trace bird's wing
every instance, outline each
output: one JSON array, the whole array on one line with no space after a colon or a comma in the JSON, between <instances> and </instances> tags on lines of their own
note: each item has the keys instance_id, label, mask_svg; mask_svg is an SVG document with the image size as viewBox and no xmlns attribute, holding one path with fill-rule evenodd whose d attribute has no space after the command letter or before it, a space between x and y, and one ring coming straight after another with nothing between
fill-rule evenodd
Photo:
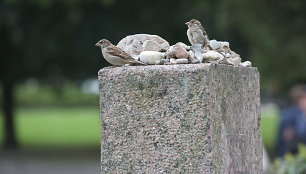
<instances>
[{"instance_id":1,"label":"bird's wing","mask_svg":"<svg viewBox=\"0 0 306 174\"><path fill-rule=\"evenodd\" d=\"M112 45L110 46L109 46L106 48L109 54L111 54L113 56L117 56L121 58L126 60L128 64L129 63L131 64L135 63L134 64L136 63L137 64L141 64L145 65L147 63L141 62L133 58L128 54L124 51L118 47L113 45Z\"/></svg>"},{"instance_id":2,"label":"bird's wing","mask_svg":"<svg viewBox=\"0 0 306 174\"><path fill-rule=\"evenodd\" d=\"M113 45L109 46L106 48L109 53L110 54L114 56L116 56L126 59L133 59L131 56L118 47Z\"/></svg>"},{"instance_id":3,"label":"bird's wing","mask_svg":"<svg viewBox=\"0 0 306 174\"><path fill-rule=\"evenodd\" d=\"M202 30L204 37L206 35L208 39L209 40L208 36L205 30L201 25L200 27L201 32Z\"/></svg>"}]
</instances>

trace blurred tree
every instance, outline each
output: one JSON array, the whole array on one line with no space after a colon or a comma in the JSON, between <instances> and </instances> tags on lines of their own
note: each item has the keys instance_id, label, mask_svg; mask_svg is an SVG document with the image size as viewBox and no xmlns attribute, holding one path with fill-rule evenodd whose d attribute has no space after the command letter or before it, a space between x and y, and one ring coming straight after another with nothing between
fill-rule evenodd
<instances>
[{"instance_id":1,"label":"blurred tree","mask_svg":"<svg viewBox=\"0 0 306 174\"><path fill-rule=\"evenodd\" d=\"M90 12L90 7L84 5L77 1L50 1L46 0L42 1L0 1L0 24L1 50L4 60L1 61L0 75L3 92L3 110L5 118L5 147L12 148L16 147L17 143L14 129L13 112L14 104L13 97L15 85L24 79L31 77L37 78L44 82L48 82L52 86L60 88L64 79L82 79L93 76L99 68L99 60L94 49L94 44L97 39L96 33L99 33L95 27L94 23L98 18L89 19L96 14Z\"/></svg>"},{"instance_id":2,"label":"blurred tree","mask_svg":"<svg viewBox=\"0 0 306 174\"><path fill-rule=\"evenodd\" d=\"M221 28L222 31L227 30L229 34L235 37L228 40L233 40L232 45L238 49L238 53L245 53L242 58L247 57L259 68L261 75L262 88L268 90L277 96L282 96L292 84L306 81L306 36L306 10L305 12L306 4L304 0L297 0L293 1L287 0L280 2L272 0L266 1L245 1L229 0L221 2L218 10L220 17L216 18L217 23L220 25L215 28Z\"/></svg>"},{"instance_id":3,"label":"blurred tree","mask_svg":"<svg viewBox=\"0 0 306 174\"><path fill-rule=\"evenodd\" d=\"M94 47L95 42L102 38L106 38L115 43L127 35L138 33L147 33L159 35L173 44L178 41L188 42L186 35L187 27L183 24L192 18L199 19L207 31L211 39L226 40L231 43L231 48L242 56L243 60L249 60L259 67L262 77L262 87L267 88L272 85L274 89L280 88L284 89L291 84L297 81L306 80L306 59L302 56L306 55L305 18L305 1L301 0L292 1L288 0L282 2L271 0L265 1L224 0L218 1L187 0L167 1L162 0L148 1L137 0L133 1L115 0L90 0L86 1L78 0L32 0L28 1L14 0L1 0L0 5L0 22L1 54L0 75L3 92L3 109L5 117L6 133L5 140L7 148L16 146L16 140L14 136L13 111L13 97L15 84L30 77L34 77L55 87L60 88L65 79L78 80L94 76L101 67L108 65L102 58L99 48Z\"/></svg>"}]
</instances>

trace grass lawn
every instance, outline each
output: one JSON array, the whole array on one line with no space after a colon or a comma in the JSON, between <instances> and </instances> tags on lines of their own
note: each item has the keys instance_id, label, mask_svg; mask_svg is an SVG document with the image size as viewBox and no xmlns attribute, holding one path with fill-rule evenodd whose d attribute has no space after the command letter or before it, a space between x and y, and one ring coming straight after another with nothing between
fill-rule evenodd
<instances>
[{"instance_id":1,"label":"grass lawn","mask_svg":"<svg viewBox=\"0 0 306 174\"><path fill-rule=\"evenodd\" d=\"M262 108L262 112L260 128L261 135L263 143L266 149L270 155L274 156L275 152L277 138L279 125L279 121L280 117L279 118L279 113L278 109L274 108Z\"/></svg>"},{"instance_id":2,"label":"grass lawn","mask_svg":"<svg viewBox=\"0 0 306 174\"><path fill-rule=\"evenodd\" d=\"M265 146L267 148L270 150L271 150L275 147L277 139L278 123L278 118L276 117L263 116L261 120L261 125L260 127L262 139Z\"/></svg>"},{"instance_id":3,"label":"grass lawn","mask_svg":"<svg viewBox=\"0 0 306 174\"><path fill-rule=\"evenodd\" d=\"M99 120L99 112L98 108L92 107L72 107L58 108L19 108L16 112L16 125L18 140L22 147L80 147L99 146L100 139ZM278 127L278 121L277 112L263 109L262 114L261 127L260 125L262 139L268 151L272 152L275 146ZM3 144L3 117L0 116L0 144Z\"/></svg>"},{"instance_id":4,"label":"grass lawn","mask_svg":"<svg viewBox=\"0 0 306 174\"><path fill-rule=\"evenodd\" d=\"M17 137L19 142L22 147L84 147L95 146L99 146L100 139L99 120L99 109L94 107L75 107L71 108L20 108L16 110L16 127ZM0 116L0 143L3 144L3 118L4 117Z\"/></svg>"}]
</instances>

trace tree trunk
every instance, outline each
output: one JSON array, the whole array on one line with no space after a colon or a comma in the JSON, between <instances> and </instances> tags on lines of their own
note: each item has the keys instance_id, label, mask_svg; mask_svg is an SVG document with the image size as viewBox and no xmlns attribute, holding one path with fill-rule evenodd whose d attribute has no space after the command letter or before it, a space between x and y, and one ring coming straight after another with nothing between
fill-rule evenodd
<instances>
[{"instance_id":1,"label":"tree trunk","mask_svg":"<svg viewBox=\"0 0 306 174\"><path fill-rule=\"evenodd\" d=\"M13 114L13 110L14 104L13 98L14 84L9 82L3 84L3 108L4 118L5 136L4 147L12 149L17 147L17 143L16 138Z\"/></svg>"}]
</instances>

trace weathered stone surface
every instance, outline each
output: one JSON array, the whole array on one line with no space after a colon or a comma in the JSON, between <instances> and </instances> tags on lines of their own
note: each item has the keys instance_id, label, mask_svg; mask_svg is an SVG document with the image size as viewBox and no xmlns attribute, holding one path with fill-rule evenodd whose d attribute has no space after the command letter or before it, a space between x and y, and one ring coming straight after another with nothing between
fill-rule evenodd
<instances>
[{"instance_id":1,"label":"weathered stone surface","mask_svg":"<svg viewBox=\"0 0 306 174\"><path fill-rule=\"evenodd\" d=\"M170 63L173 64L177 64L177 59L175 58L170 58Z\"/></svg>"},{"instance_id":2,"label":"weathered stone surface","mask_svg":"<svg viewBox=\"0 0 306 174\"><path fill-rule=\"evenodd\" d=\"M262 174L262 144L259 131L260 113L259 88L259 74L256 68L235 67L224 65L198 64L183 64L178 65L132 66L127 67L105 68L99 71L100 104L101 112L101 173L209 173L224 174L233 173Z\"/></svg>"},{"instance_id":3,"label":"weathered stone surface","mask_svg":"<svg viewBox=\"0 0 306 174\"><path fill-rule=\"evenodd\" d=\"M168 42L159 36L155 35L145 34L137 34L133 35L130 35L122 39L117 45L120 48L133 57L138 56L141 52L146 50L155 51L166 51L170 46ZM160 44L160 48L156 48L153 43L150 43L150 41L155 42L155 44ZM149 50L152 49L154 50ZM160 50L155 50L158 49Z\"/></svg>"},{"instance_id":4,"label":"weathered stone surface","mask_svg":"<svg viewBox=\"0 0 306 174\"><path fill-rule=\"evenodd\" d=\"M250 61L244 61L246 62L242 62L241 65L243 67L251 67L252 65Z\"/></svg>"},{"instance_id":5,"label":"weathered stone surface","mask_svg":"<svg viewBox=\"0 0 306 174\"><path fill-rule=\"evenodd\" d=\"M181 42L179 42L174 45L170 46L168 50L166 52L166 57L169 58L188 58L189 56L189 54L187 50L188 50L191 48L185 44Z\"/></svg>"},{"instance_id":6,"label":"weathered stone surface","mask_svg":"<svg viewBox=\"0 0 306 174\"><path fill-rule=\"evenodd\" d=\"M185 59L183 58L179 59L177 59L176 62L178 64L188 64L188 59L186 57Z\"/></svg>"},{"instance_id":7,"label":"weathered stone surface","mask_svg":"<svg viewBox=\"0 0 306 174\"><path fill-rule=\"evenodd\" d=\"M219 45L218 41L214 40L210 40L209 42L209 46L213 49L215 50L219 48L220 48L220 43Z\"/></svg>"},{"instance_id":8,"label":"weathered stone surface","mask_svg":"<svg viewBox=\"0 0 306 174\"><path fill-rule=\"evenodd\" d=\"M160 44L157 42L153 40L147 40L143 43L144 51L161 51L161 44Z\"/></svg>"},{"instance_id":9,"label":"weathered stone surface","mask_svg":"<svg viewBox=\"0 0 306 174\"><path fill-rule=\"evenodd\" d=\"M175 57L179 59L182 58L186 58L186 60L189 56L189 54L185 48L181 46L179 46L175 48Z\"/></svg>"},{"instance_id":10,"label":"weathered stone surface","mask_svg":"<svg viewBox=\"0 0 306 174\"><path fill-rule=\"evenodd\" d=\"M235 66L239 66L241 63L241 59L239 55L238 57L230 58L228 60L230 63L231 64Z\"/></svg>"},{"instance_id":11,"label":"weathered stone surface","mask_svg":"<svg viewBox=\"0 0 306 174\"><path fill-rule=\"evenodd\" d=\"M225 57L221 54L215 51L207 51L207 52L202 54L204 59L204 61L208 62L209 61L216 61L224 58Z\"/></svg>"},{"instance_id":12,"label":"weathered stone surface","mask_svg":"<svg viewBox=\"0 0 306 174\"><path fill-rule=\"evenodd\" d=\"M158 62L162 59L165 58L165 53L154 51L144 51L140 53L139 58L140 56L140 61L150 64L160 64L156 62Z\"/></svg>"}]
</instances>

